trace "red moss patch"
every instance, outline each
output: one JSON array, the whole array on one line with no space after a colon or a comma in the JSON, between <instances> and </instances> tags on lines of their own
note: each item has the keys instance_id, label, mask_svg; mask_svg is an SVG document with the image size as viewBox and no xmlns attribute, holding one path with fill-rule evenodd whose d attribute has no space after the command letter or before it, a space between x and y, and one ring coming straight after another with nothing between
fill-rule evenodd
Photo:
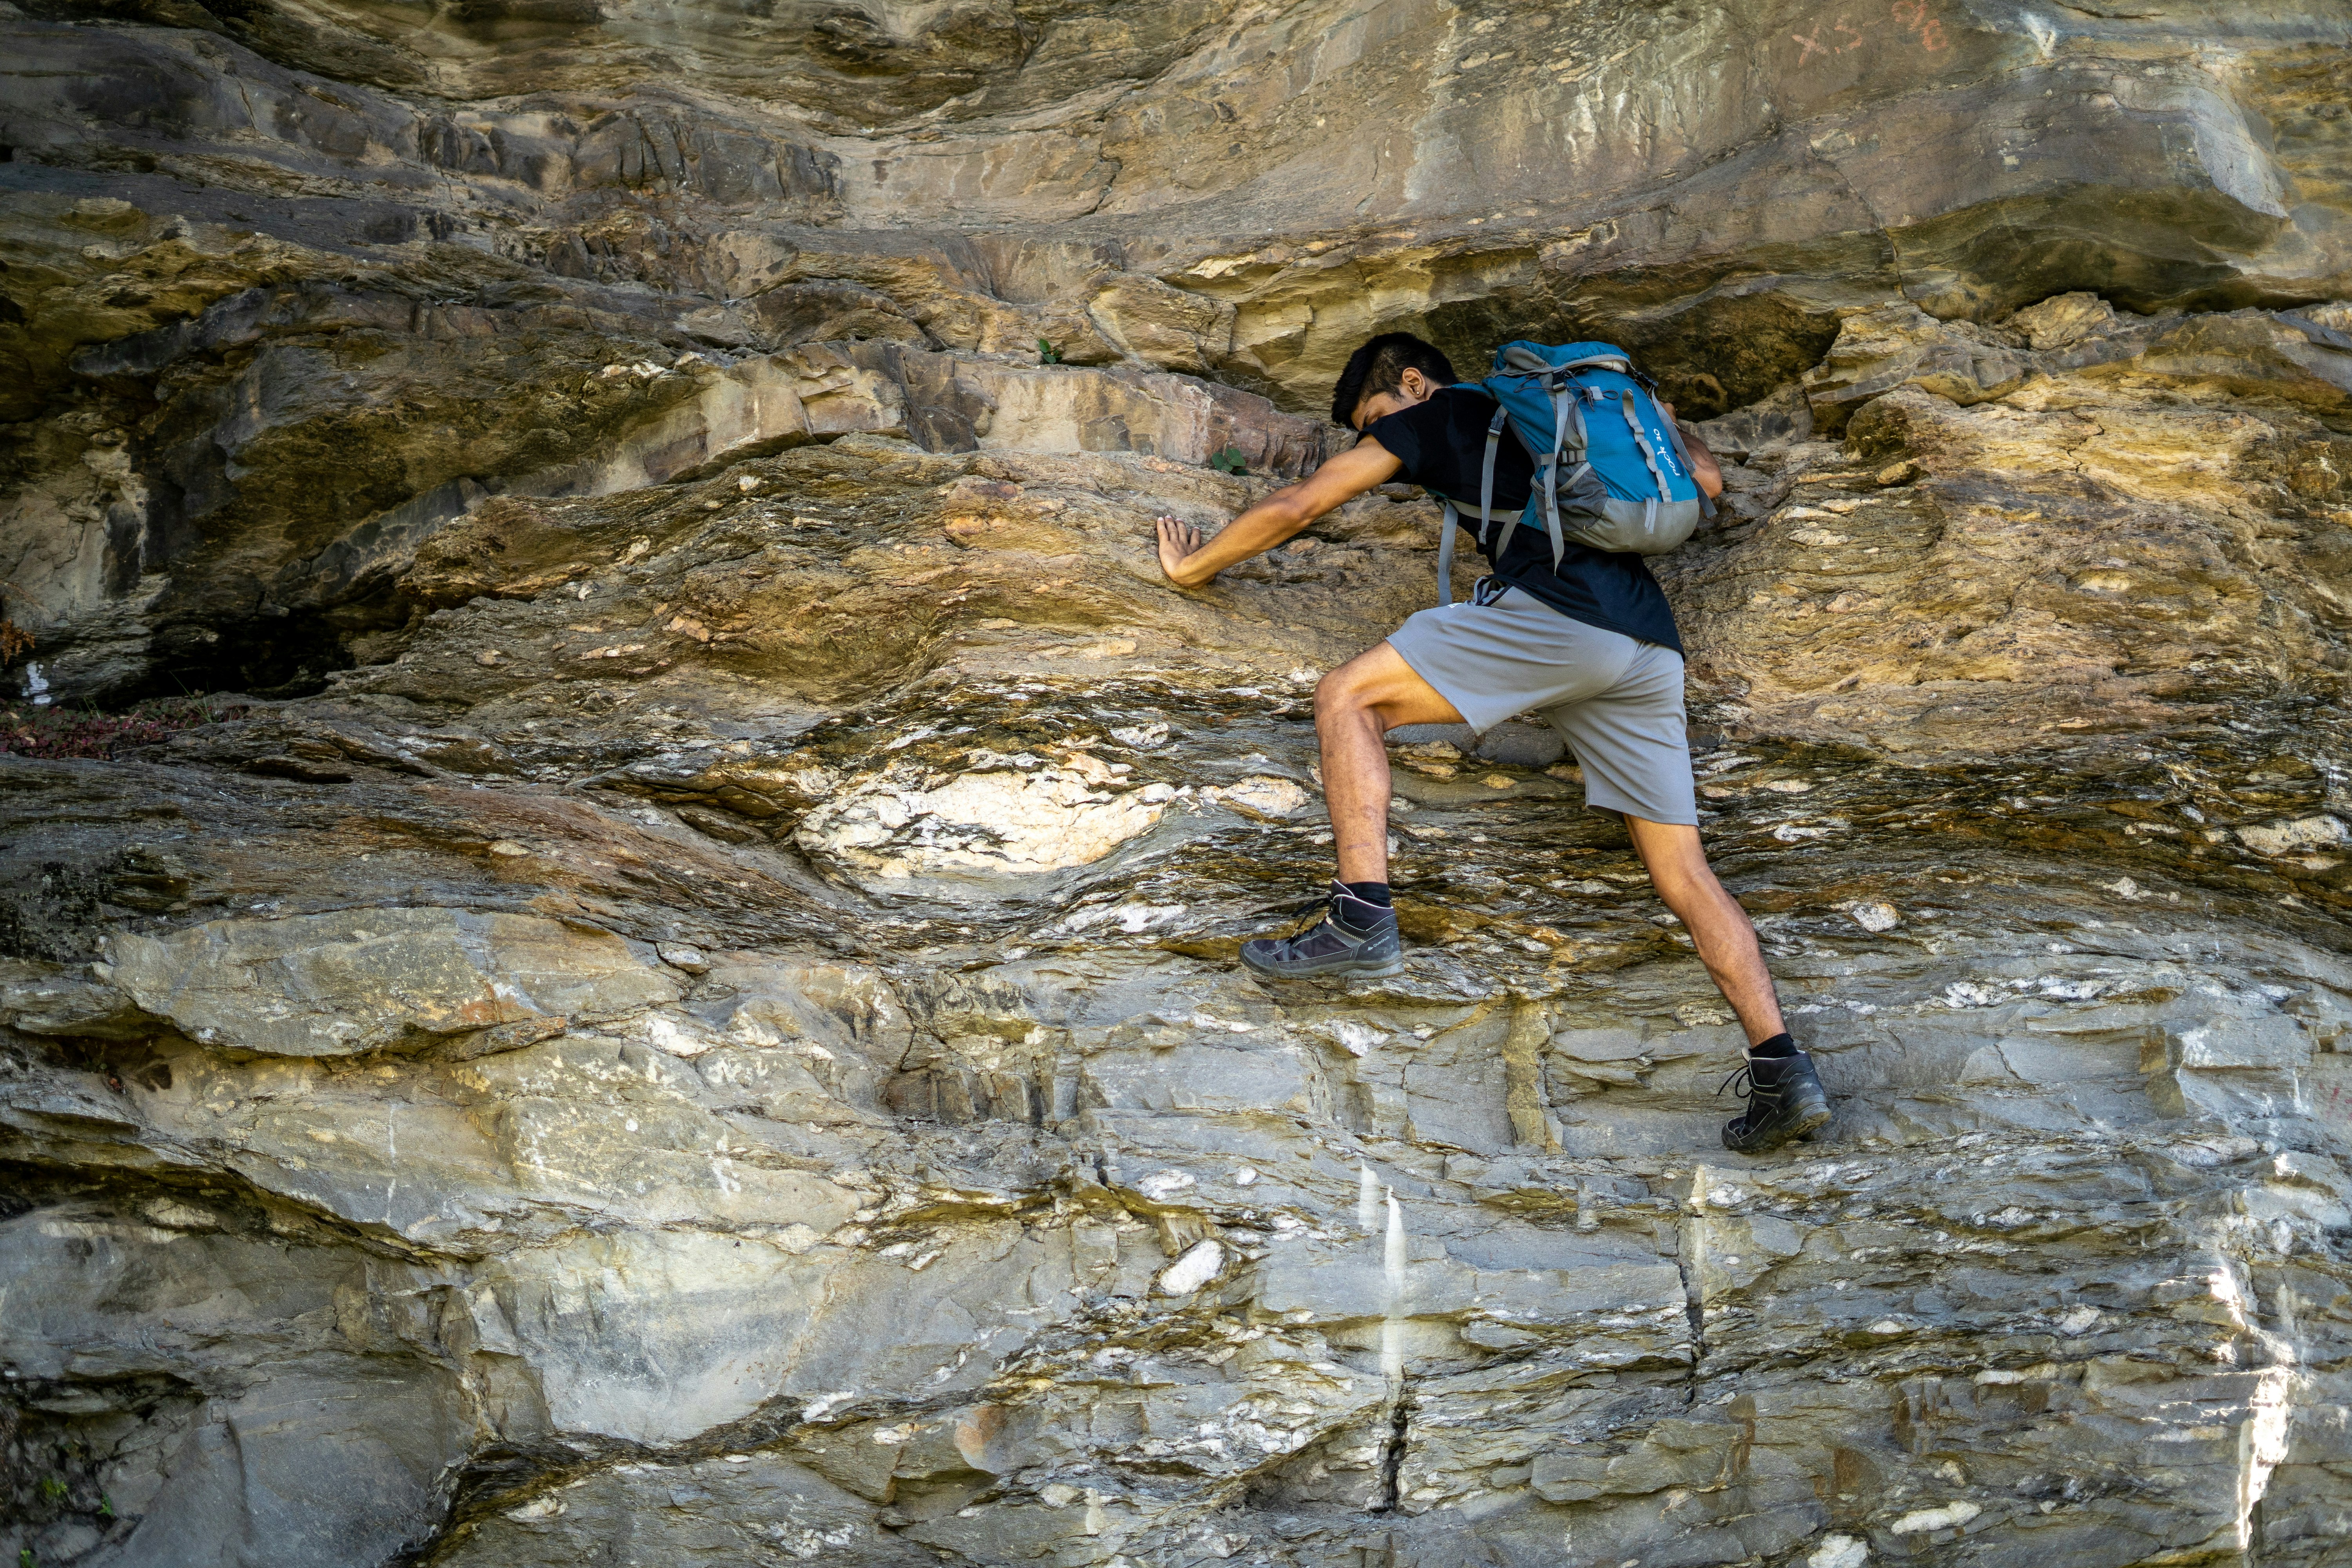
<instances>
[{"instance_id":1,"label":"red moss patch","mask_svg":"<svg viewBox=\"0 0 2352 1568\"><path fill-rule=\"evenodd\" d=\"M195 699L177 698L144 701L117 713L19 707L0 710L0 753L33 758L111 760L121 749L156 743L183 730L243 717L247 710L243 706L217 707Z\"/></svg>"}]
</instances>

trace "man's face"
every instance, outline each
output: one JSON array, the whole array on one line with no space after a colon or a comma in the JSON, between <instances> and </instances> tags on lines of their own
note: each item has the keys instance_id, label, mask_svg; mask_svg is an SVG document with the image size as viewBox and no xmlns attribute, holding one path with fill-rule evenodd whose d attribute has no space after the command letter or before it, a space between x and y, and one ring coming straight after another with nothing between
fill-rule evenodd
<instances>
[{"instance_id":1,"label":"man's face","mask_svg":"<svg viewBox=\"0 0 2352 1568\"><path fill-rule=\"evenodd\" d=\"M1375 394L1359 405L1351 420L1352 427L1360 432L1373 421L1426 401L1435 390L1435 384L1417 370L1409 368L1402 374L1400 390Z\"/></svg>"}]
</instances>

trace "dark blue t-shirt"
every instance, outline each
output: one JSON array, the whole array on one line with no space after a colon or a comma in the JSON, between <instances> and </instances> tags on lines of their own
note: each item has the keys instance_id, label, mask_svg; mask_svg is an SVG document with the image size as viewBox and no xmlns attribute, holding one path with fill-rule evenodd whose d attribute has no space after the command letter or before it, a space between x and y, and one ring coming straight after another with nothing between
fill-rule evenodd
<instances>
[{"instance_id":1,"label":"dark blue t-shirt","mask_svg":"<svg viewBox=\"0 0 2352 1568\"><path fill-rule=\"evenodd\" d=\"M1557 571L1553 567L1549 537L1542 527L1507 526L1507 520L1517 520L1531 493L1535 464L1519 439L1507 426L1497 447L1494 496L1495 524L1485 551L1495 576L1533 595L1570 619L1682 651L1671 608L1641 554L1601 551L1569 541ZM1402 479L1454 500L1475 545L1487 426L1497 405L1481 392L1449 386L1416 405L1374 421L1364 433L1402 462Z\"/></svg>"}]
</instances>

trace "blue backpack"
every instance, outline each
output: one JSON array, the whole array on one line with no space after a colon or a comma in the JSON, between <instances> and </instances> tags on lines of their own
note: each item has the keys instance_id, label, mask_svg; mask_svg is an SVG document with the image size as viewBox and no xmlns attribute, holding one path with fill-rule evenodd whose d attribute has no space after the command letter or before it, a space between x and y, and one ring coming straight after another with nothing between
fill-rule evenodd
<instances>
[{"instance_id":1,"label":"blue backpack","mask_svg":"<svg viewBox=\"0 0 2352 1568\"><path fill-rule=\"evenodd\" d=\"M1623 349L1601 342L1548 346L1521 340L1497 349L1489 377L1462 385L1495 397L1499 406L1488 427L1479 503L1479 543L1485 548L1494 523L1493 491L1496 456L1506 424L1534 459L1536 471L1531 497L1520 515L1502 520L1506 541L1513 525L1541 529L1549 535L1556 569L1569 540L1602 551L1659 554L1680 545L1715 509L1693 477L1683 438ZM1462 502L1443 497L1445 510L1438 568L1442 604L1451 604L1452 558Z\"/></svg>"}]
</instances>

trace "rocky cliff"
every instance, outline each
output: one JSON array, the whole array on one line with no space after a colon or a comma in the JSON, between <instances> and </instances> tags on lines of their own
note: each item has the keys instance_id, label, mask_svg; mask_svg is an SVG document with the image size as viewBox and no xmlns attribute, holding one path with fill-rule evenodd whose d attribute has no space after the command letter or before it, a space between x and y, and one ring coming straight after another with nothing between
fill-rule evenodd
<instances>
[{"instance_id":1,"label":"rocky cliff","mask_svg":"<svg viewBox=\"0 0 2352 1568\"><path fill-rule=\"evenodd\" d=\"M1645 5L1225 0L660 5L643 0L35 0L2 7L0 648L11 693L0 771L0 1546L43 1568L1043 1563L1070 1567L2352 1563L2352 20L2333 5ZM1662 570L1687 637L1706 829L1841 1109L1814 1144L1752 1162L1717 1147L1739 1037L1696 958L1548 731L1400 736L1394 837L1410 964L1376 985L1268 989L1233 957L1326 874L1308 701L1316 677L1432 596L1436 511L1412 491L1370 495L1199 594L1169 589L1149 545L1156 514L1213 525L1343 440L1318 412L1354 342L1404 325L1475 364L1506 334L1627 342L1726 456L1731 504Z\"/></svg>"}]
</instances>

